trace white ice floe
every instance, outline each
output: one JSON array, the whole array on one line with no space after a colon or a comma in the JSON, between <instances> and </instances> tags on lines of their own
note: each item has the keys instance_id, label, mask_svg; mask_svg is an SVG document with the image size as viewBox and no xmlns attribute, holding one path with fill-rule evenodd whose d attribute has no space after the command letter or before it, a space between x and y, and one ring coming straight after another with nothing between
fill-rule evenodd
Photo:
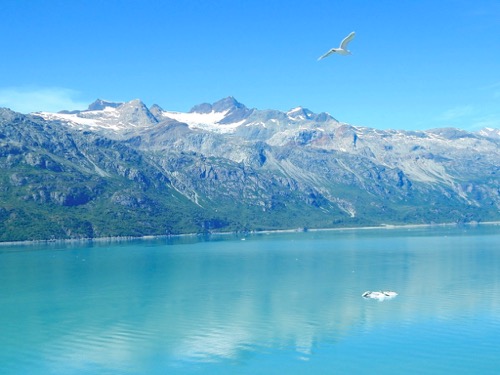
<instances>
[{"instance_id":1,"label":"white ice floe","mask_svg":"<svg viewBox=\"0 0 500 375\"><path fill-rule=\"evenodd\" d=\"M362 297L371 299L375 299L381 301L394 298L399 294L393 291L367 291L362 294Z\"/></svg>"}]
</instances>

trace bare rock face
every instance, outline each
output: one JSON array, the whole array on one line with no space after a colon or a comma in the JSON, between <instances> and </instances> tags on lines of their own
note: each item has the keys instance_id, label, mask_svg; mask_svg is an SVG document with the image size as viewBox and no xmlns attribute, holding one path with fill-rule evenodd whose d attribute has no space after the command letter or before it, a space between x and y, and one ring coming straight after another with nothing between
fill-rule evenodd
<instances>
[{"instance_id":1,"label":"bare rock face","mask_svg":"<svg viewBox=\"0 0 500 375\"><path fill-rule=\"evenodd\" d=\"M138 127L145 127L156 124L158 121L155 117L149 110L143 102L137 99L123 104L117 108L117 112L119 113L118 120L119 121L125 124L132 124Z\"/></svg>"}]
</instances>

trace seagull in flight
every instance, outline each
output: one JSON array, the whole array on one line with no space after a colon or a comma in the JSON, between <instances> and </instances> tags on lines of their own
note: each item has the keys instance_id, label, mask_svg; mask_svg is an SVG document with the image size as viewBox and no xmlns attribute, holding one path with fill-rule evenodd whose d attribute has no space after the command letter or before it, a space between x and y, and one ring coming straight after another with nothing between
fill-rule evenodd
<instances>
[{"instance_id":1,"label":"seagull in flight","mask_svg":"<svg viewBox=\"0 0 500 375\"><path fill-rule=\"evenodd\" d=\"M355 34L355 32L351 32L350 34L343 39L341 43L339 48L333 48L331 49L326 53L320 57L319 57L318 61L323 59L334 53L336 53L342 55L348 55L352 53L350 51L346 49L349 42L354 38Z\"/></svg>"}]
</instances>

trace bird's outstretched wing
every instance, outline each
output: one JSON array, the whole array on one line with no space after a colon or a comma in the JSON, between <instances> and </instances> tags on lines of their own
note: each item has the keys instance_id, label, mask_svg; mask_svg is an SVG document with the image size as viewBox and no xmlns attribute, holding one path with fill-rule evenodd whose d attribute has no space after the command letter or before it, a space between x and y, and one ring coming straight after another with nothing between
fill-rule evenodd
<instances>
[{"instance_id":1,"label":"bird's outstretched wing","mask_svg":"<svg viewBox=\"0 0 500 375\"><path fill-rule=\"evenodd\" d=\"M326 53L318 58L318 61L323 59L329 56L335 52L335 49L332 49L330 50Z\"/></svg>"},{"instance_id":2,"label":"bird's outstretched wing","mask_svg":"<svg viewBox=\"0 0 500 375\"><path fill-rule=\"evenodd\" d=\"M346 48L348 44L355 36L355 32L351 32L350 34L343 39L341 43L339 48L333 48L326 53L320 57L319 56L318 61L323 59L327 57L336 52L341 53L339 54L343 55L351 53Z\"/></svg>"},{"instance_id":3,"label":"bird's outstretched wing","mask_svg":"<svg viewBox=\"0 0 500 375\"><path fill-rule=\"evenodd\" d=\"M347 45L355 36L355 32L351 32L348 36L343 39L340 45L341 50L342 49L346 49Z\"/></svg>"}]
</instances>

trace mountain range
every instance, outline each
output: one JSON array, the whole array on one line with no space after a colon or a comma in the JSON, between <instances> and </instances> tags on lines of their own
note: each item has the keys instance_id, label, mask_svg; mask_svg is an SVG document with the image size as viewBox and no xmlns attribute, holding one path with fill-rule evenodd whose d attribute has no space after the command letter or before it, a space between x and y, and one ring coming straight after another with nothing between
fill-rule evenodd
<instances>
[{"instance_id":1,"label":"mountain range","mask_svg":"<svg viewBox=\"0 0 500 375\"><path fill-rule=\"evenodd\" d=\"M500 219L500 130L488 128L473 132L450 128L421 131L381 130L341 123L327 113L315 113L299 106L287 112L247 108L231 96L216 102L196 105L188 112L167 111L156 105L148 107L139 99L123 103L97 100L85 110L21 114L4 108L0 110L0 241L157 235L308 228L316 228L495 221Z\"/></svg>"}]
</instances>

